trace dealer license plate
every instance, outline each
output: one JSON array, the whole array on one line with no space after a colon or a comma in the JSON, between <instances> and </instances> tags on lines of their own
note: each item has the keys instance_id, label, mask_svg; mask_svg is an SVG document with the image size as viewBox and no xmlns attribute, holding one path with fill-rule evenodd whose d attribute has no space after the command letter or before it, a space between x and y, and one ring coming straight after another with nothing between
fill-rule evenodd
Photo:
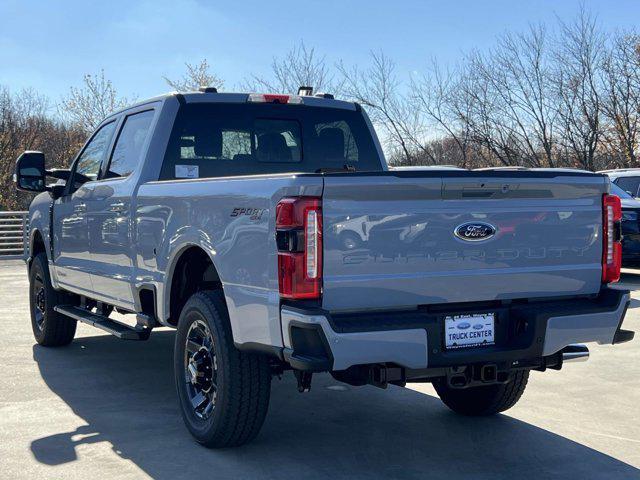
<instances>
[{"instance_id":1,"label":"dealer license plate","mask_svg":"<svg viewBox=\"0 0 640 480\"><path fill-rule=\"evenodd\" d=\"M459 315L445 317L445 345L447 349L483 346L494 344L494 325L495 313L487 313L485 314Z\"/></svg>"}]
</instances>

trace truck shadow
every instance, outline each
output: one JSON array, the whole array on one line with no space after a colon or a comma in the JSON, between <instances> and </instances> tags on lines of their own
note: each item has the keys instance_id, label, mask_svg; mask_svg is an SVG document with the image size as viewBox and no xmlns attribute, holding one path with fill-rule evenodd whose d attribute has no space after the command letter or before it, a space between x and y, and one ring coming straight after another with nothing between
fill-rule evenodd
<instances>
[{"instance_id":1,"label":"truck shadow","mask_svg":"<svg viewBox=\"0 0 640 480\"><path fill-rule=\"evenodd\" d=\"M109 442L118 455L133 462L152 477L160 479L201 478L203 473L220 478L428 478L535 478L563 476L567 478L639 478L640 470L614 458L550 432L504 415L479 419L459 417L446 410L438 399L412 390L393 387L385 391L371 387L355 388L340 385L327 375L317 376L310 394L298 395L290 372L283 381L274 380L270 411L262 432L252 444L238 449L211 451L196 445L183 426L175 399L172 369L173 332L158 331L145 343L118 341L109 336L82 337L65 349L49 349L33 346L33 356L48 387L63 399L87 424L77 429L37 439L31 443L31 450L37 461L51 466L76 461L76 446L88 443Z\"/></svg>"}]
</instances>

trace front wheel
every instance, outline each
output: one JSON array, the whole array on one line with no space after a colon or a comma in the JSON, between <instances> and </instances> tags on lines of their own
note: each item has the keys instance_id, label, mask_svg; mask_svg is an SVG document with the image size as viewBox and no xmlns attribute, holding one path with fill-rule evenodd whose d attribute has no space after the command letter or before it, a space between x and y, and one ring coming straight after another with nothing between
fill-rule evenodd
<instances>
[{"instance_id":1,"label":"front wheel","mask_svg":"<svg viewBox=\"0 0 640 480\"><path fill-rule=\"evenodd\" d=\"M42 346L61 346L69 344L74 338L77 322L55 311L54 307L63 303L70 303L70 296L55 290L52 286L50 278L46 253L42 252L34 257L29 273L30 289L30 308L32 328L36 341Z\"/></svg>"},{"instance_id":2,"label":"front wheel","mask_svg":"<svg viewBox=\"0 0 640 480\"><path fill-rule=\"evenodd\" d=\"M193 295L187 302L180 316L174 351L174 369L176 386L183 418L188 429L198 442L210 448L218 448L242 445L252 440L258 433L264 421L269 405L271 376L268 360L265 356L238 351L234 344L224 297L220 291L202 291Z\"/></svg>"},{"instance_id":3,"label":"front wheel","mask_svg":"<svg viewBox=\"0 0 640 480\"><path fill-rule=\"evenodd\" d=\"M507 410L516 404L523 394L527 384L529 375L529 370L522 370L514 373L510 381L504 384L497 384L464 388L453 388L447 385L446 379L441 379L434 382L434 387L440 398L450 409L457 413L470 416L481 416L492 415Z\"/></svg>"}]
</instances>

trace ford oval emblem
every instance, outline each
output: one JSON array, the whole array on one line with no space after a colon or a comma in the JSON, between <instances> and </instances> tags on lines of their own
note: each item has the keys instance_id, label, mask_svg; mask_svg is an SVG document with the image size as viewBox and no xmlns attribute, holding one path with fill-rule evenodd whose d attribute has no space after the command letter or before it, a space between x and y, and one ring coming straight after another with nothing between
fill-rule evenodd
<instances>
[{"instance_id":1,"label":"ford oval emblem","mask_svg":"<svg viewBox=\"0 0 640 480\"><path fill-rule=\"evenodd\" d=\"M484 325L480 323L476 323L478 324L473 325L473 327L475 330L479 330L483 329Z\"/></svg>"},{"instance_id":2,"label":"ford oval emblem","mask_svg":"<svg viewBox=\"0 0 640 480\"><path fill-rule=\"evenodd\" d=\"M470 323L466 322L461 322L463 323L458 324L457 328L461 330L465 330L469 328L471 326Z\"/></svg>"},{"instance_id":3,"label":"ford oval emblem","mask_svg":"<svg viewBox=\"0 0 640 480\"><path fill-rule=\"evenodd\" d=\"M496 228L490 224L482 222L470 222L459 225L455 229L453 234L461 240L474 242L487 240L494 236L496 232Z\"/></svg>"}]
</instances>

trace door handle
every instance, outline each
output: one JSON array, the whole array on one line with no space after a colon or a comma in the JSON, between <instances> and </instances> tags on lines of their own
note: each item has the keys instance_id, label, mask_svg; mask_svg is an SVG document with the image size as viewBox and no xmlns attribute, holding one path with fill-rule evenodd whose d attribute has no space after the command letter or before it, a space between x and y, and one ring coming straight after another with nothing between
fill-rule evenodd
<instances>
[{"instance_id":1,"label":"door handle","mask_svg":"<svg viewBox=\"0 0 640 480\"><path fill-rule=\"evenodd\" d=\"M122 212L126 211L126 206L125 204L121 202L117 202L110 205L110 211L118 213L122 213Z\"/></svg>"},{"instance_id":2,"label":"door handle","mask_svg":"<svg viewBox=\"0 0 640 480\"><path fill-rule=\"evenodd\" d=\"M74 212L77 213L85 213L87 209L86 204L78 204L74 206Z\"/></svg>"}]
</instances>

